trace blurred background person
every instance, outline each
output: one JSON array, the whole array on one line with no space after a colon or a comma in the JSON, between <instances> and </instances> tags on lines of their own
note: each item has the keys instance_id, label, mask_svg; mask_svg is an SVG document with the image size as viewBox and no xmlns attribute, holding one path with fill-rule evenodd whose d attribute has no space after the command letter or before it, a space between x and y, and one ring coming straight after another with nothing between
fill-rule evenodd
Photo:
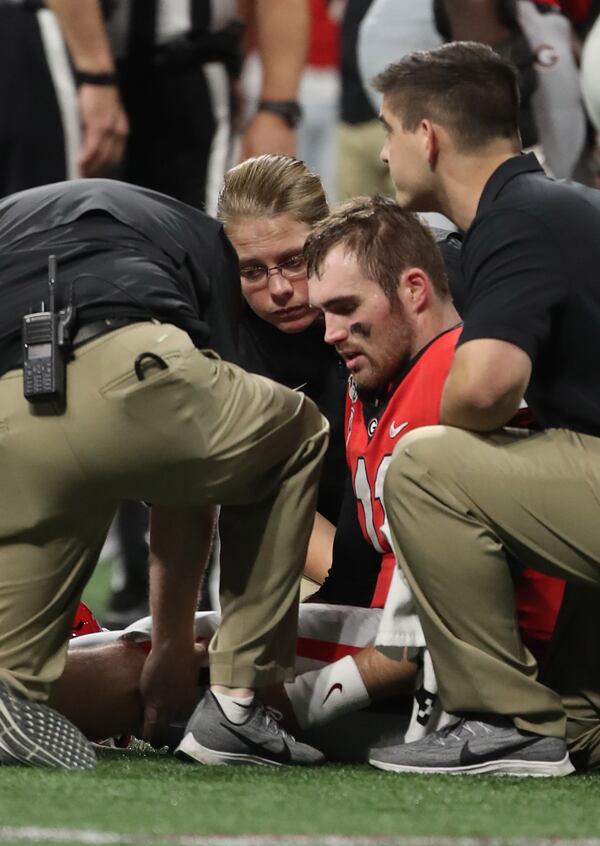
<instances>
[{"instance_id":1,"label":"blurred background person","mask_svg":"<svg viewBox=\"0 0 600 846\"><path fill-rule=\"evenodd\" d=\"M67 5L61 0L48 0L47 4L22 0L3 1L0 7L0 196L43 184L81 176L104 176L122 159L128 126L116 82L115 67L98 0L77 0L78 15L65 30L55 12L63 12ZM72 51L68 52L65 41L67 30ZM73 74L73 66L84 76Z\"/></svg>"},{"instance_id":2,"label":"blurred background person","mask_svg":"<svg viewBox=\"0 0 600 846\"><path fill-rule=\"evenodd\" d=\"M414 4L406 0L374 0L361 24L358 48L359 64L365 89L376 109L380 107L380 98L369 83L374 76L389 64L416 50L430 50L444 41L469 40L489 44L501 55L511 60L518 67L521 98L520 127L524 148L539 146L548 170L558 177L572 177L585 144L586 126L579 88L579 77L574 50L571 24L556 2L524 0L434 0L430 3Z\"/></svg>"},{"instance_id":3,"label":"blurred background person","mask_svg":"<svg viewBox=\"0 0 600 846\"><path fill-rule=\"evenodd\" d=\"M264 152L294 153L320 176L330 202L336 198L335 177L335 133L339 108L340 83L339 78L339 25L333 14L331 0L309 0L309 16L308 51L300 79L297 108L290 106L289 113L284 113L292 127L296 127L296 146L256 150L251 154L247 144L241 143L240 160ZM252 122L260 116L260 105L264 98L265 75L270 72L265 66L265 51L258 50L260 30L251 20L247 40L247 52L241 79L241 91L244 120Z\"/></svg>"},{"instance_id":4,"label":"blurred background person","mask_svg":"<svg viewBox=\"0 0 600 846\"><path fill-rule=\"evenodd\" d=\"M561 11L560 4L535 3L530 0L517 0L516 8L518 23L531 45L537 82L531 98L531 103L545 165L548 171L559 178L573 178L586 141L586 117L580 91L579 71L574 45L575 38L571 22Z\"/></svg>"},{"instance_id":5,"label":"blurred background person","mask_svg":"<svg viewBox=\"0 0 600 846\"><path fill-rule=\"evenodd\" d=\"M594 140L593 144L594 152L594 170L596 187L600 187L600 55L600 18L597 19L588 36L583 48L582 59L582 93L590 119L594 129Z\"/></svg>"},{"instance_id":6,"label":"blurred background person","mask_svg":"<svg viewBox=\"0 0 600 846\"><path fill-rule=\"evenodd\" d=\"M393 194L388 170L379 159L379 154L384 141L384 132L379 122L376 108L369 99L358 68L357 45L360 26L373 0L346 0L343 12L341 31L341 87L340 118L337 137L337 192L339 201L359 195L370 196L377 194Z\"/></svg>"}]
</instances>

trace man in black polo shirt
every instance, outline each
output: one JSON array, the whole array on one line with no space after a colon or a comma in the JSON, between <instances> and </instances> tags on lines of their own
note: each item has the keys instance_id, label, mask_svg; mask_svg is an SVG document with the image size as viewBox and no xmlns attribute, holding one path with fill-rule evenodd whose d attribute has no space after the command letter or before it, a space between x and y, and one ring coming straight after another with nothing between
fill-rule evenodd
<instances>
[{"instance_id":1,"label":"man in black polo shirt","mask_svg":"<svg viewBox=\"0 0 600 846\"><path fill-rule=\"evenodd\" d=\"M400 203L414 210L441 211L465 231L462 262L468 289L464 312L464 330L442 395L441 426L422 429L405 437L389 468L384 489L384 499L396 551L412 587L433 659L444 709L462 718L457 724L418 743L373 752L372 764L398 772L503 772L532 775L564 775L572 770L565 741L567 708L567 737L580 765L597 764L600 733L600 672L596 654L577 650L575 643L591 637L597 616L580 589L570 585L555 656L549 669L556 692L538 681L536 662L521 642L516 625L513 583L506 552L545 572L586 584L587 595L600 584L600 542L597 527L600 516L600 361L595 351L600 333L600 195L594 190L547 179L534 156L519 155L518 99L514 69L485 46L457 42L427 53L413 54L385 70L375 81L384 98L381 116L388 135L381 157L388 163ZM525 397L543 430L526 438L500 430L512 417Z\"/></svg>"},{"instance_id":2,"label":"man in black polo shirt","mask_svg":"<svg viewBox=\"0 0 600 846\"><path fill-rule=\"evenodd\" d=\"M204 763L316 763L322 755L286 736L253 698L253 689L293 678L298 588L313 518L320 465L327 438L327 424L306 396L250 374L201 349L210 346L227 358L233 357L240 281L236 257L218 222L164 195L109 180L83 180L31 189L0 201L0 710L0 764L22 763L37 766L90 767L96 759L90 746L72 724L44 705L50 685L62 672L71 623L82 590L93 569L116 506L124 497L151 502L151 599L155 640L141 678L145 736L151 738L158 724L190 709L196 699L197 667L193 623L201 576L212 534L215 505L233 508L237 529L222 542L222 624L211 646L211 687L188 724L185 753ZM23 359L33 367L48 351L49 343L22 344L22 317L48 306L47 266L49 253L57 257L56 310L62 310L72 342L66 369L66 398L31 402L24 397Z\"/></svg>"}]
</instances>

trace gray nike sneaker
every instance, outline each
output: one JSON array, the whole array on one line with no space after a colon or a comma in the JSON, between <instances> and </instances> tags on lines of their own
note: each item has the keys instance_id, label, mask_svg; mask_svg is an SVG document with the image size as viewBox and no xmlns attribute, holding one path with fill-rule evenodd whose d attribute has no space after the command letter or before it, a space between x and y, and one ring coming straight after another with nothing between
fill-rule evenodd
<instances>
[{"instance_id":1,"label":"gray nike sneaker","mask_svg":"<svg viewBox=\"0 0 600 846\"><path fill-rule=\"evenodd\" d=\"M561 738L545 736L520 730L507 718L491 714L472 715L416 741L385 748L373 748L370 752L369 763L376 768L401 773L474 774L494 774L520 776L563 776L575 771L568 755L565 741Z\"/></svg>"},{"instance_id":2,"label":"gray nike sneaker","mask_svg":"<svg viewBox=\"0 0 600 846\"><path fill-rule=\"evenodd\" d=\"M34 767L51 767L73 769L87 769L95 767L96 757L91 745L80 731L69 721L57 712L45 705L24 699L15 692L4 682L0 682L0 765L24 765Z\"/></svg>"},{"instance_id":3,"label":"gray nike sneaker","mask_svg":"<svg viewBox=\"0 0 600 846\"><path fill-rule=\"evenodd\" d=\"M221 765L251 764L281 766L306 766L323 764L325 760L323 754L311 746L298 742L279 726L276 712L256 702L251 707L248 717L244 723L238 724L229 721L211 692L207 690L187 724L185 736L177 748L176 754L182 755L204 764Z\"/></svg>"}]
</instances>

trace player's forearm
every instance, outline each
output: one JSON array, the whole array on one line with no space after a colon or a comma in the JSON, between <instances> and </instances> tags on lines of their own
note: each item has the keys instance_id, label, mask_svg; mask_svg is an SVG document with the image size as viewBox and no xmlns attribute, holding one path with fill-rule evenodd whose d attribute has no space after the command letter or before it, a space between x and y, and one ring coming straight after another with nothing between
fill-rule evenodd
<instances>
[{"instance_id":1,"label":"player's forearm","mask_svg":"<svg viewBox=\"0 0 600 846\"><path fill-rule=\"evenodd\" d=\"M114 71L114 62L111 48L103 18L99 0L46 0L46 4L55 14L58 20L74 64L77 70L92 73L108 73Z\"/></svg>"},{"instance_id":2,"label":"player's forearm","mask_svg":"<svg viewBox=\"0 0 600 846\"><path fill-rule=\"evenodd\" d=\"M309 20L309 9L307 0L256 0L255 8L258 36L258 43L263 75L261 99L276 100L293 100L297 98L300 79L305 63L308 46Z\"/></svg>"},{"instance_id":3,"label":"player's forearm","mask_svg":"<svg viewBox=\"0 0 600 846\"><path fill-rule=\"evenodd\" d=\"M151 513L150 530L150 596L153 621L153 649L169 648L176 644L192 645L194 641L194 616L197 606L200 587L207 560L214 531L216 513L214 506L201 506L178 508L153 505Z\"/></svg>"}]
</instances>

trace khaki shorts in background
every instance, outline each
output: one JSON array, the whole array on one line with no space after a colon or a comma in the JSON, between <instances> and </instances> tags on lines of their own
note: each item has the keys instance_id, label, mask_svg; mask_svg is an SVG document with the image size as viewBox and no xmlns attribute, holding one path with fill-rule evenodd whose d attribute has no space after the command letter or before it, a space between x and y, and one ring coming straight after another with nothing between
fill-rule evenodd
<instances>
[{"instance_id":1,"label":"khaki shorts in background","mask_svg":"<svg viewBox=\"0 0 600 846\"><path fill-rule=\"evenodd\" d=\"M395 194L387 166L379 158L385 139L385 134L382 126L378 120L374 120L356 124L339 123L337 135L337 194L339 201L359 196L372 196L378 194L394 197Z\"/></svg>"}]
</instances>

